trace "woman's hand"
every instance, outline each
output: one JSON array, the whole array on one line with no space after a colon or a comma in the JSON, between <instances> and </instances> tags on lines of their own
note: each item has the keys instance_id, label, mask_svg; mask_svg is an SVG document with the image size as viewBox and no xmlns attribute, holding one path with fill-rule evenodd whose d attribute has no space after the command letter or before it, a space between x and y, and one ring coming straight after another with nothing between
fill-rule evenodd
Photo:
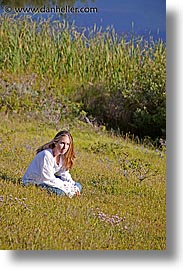
<instances>
[{"instance_id":1,"label":"woman's hand","mask_svg":"<svg viewBox=\"0 0 183 275\"><path fill-rule=\"evenodd\" d=\"M80 191L76 191L75 195L78 196L80 196Z\"/></svg>"}]
</instances>

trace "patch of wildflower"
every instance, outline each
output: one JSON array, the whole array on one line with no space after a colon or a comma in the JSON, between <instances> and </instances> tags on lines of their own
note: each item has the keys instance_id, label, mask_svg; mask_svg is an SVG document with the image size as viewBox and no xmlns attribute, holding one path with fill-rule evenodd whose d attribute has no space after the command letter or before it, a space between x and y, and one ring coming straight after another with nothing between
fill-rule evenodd
<instances>
[{"instance_id":1,"label":"patch of wildflower","mask_svg":"<svg viewBox=\"0 0 183 275\"><path fill-rule=\"evenodd\" d=\"M25 202L27 198L22 198L22 199L15 197L11 196L13 195L11 193L10 195L6 197L2 196L0 196L0 202L3 203L8 203L9 205L13 205L17 204L22 206L24 209L29 210L30 210Z\"/></svg>"},{"instance_id":2,"label":"patch of wildflower","mask_svg":"<svg viewBox=\"0 0 183 275\"><path fill-rule=\"evenodd\" d=\"M4 202L4 196L0 196L0 202Z\"/></svg>"},{"instance_id":3,"label":"patch of wildflower","mask_svg":"<svg viewBox=\"0 0 183 275\"><path fill-rule=\"evenodd\" d=\"M164 147L166 150L166 140L163 140L161 137L159 141L159 142L163 149Z\"/></svg>"},{"instance_id":4,"label":"patch of wildflower","mask_svg":"<svg viewBox=\"0 0 183 275\"><path fill-rule=\"evenodd\" d=\"M125 221L126 217L121 217L117 214L110 216L101 211L96 212L98 213L94 213L94 216L100 220L101 221L105 223L107 223L111 225L112 226L118 226L123 222Z\"/></svg>"},{"instance_id":5,"label":"patch of wildflower","mask_svg":"<svg viewBox=\"0 0 183 275\"><path fill-rule=\"evenodd\" d=\"M157 149L155 150L158 157L163 158L165 153L165 152L160 151L162 150Z\"/></svg>"}]
</instances>

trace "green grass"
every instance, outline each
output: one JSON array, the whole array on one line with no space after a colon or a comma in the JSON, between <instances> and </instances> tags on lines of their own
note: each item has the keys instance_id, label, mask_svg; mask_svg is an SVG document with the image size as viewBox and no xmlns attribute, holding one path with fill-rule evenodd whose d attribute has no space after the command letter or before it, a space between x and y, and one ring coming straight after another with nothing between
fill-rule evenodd
<instances>
[{"instance_id":1,"label":"green grass","mask_svg":"<svg viewBox=\"0 0 183 275\"><path fill-rule=\"evenodd\" d=\"M151 82L153 89L161 88L162 91L165 86L166 58L166 49L164 43L160 40L155 42L152 36L148 41L141 36L136 38L134 34L121 36L117 35L114 28L109 27L105 30L95 26L89 29L85 28L79 29L74 23L70 24L65 21L55 21L51 22L48 20L33 21L30 17L15 18L17 17L3 15L0 20L1 25L0 48L0 63L1 67L4 71L24 73L35 73L51 81L52 79L68 89L68 82L65 87L66 82L71 81L70 86L76 88L89 83L93 85L104 84L109 90L123 89L125 96L133 89L139 89ZM144 77L148 74L148 78Z\"/></svg>"},{"instance_id":2,"label":"green grass","mask_svg":"<svg viewBox=\"0 0 183 275\"><path fill-rule=\"evenodd\" d=\"M20 19L3 15L0 20L0 148L1 152L0 171L0 216L1 222L0 249L54 250L166 250L166 154L164 148L158 148L159 137L165 136L166 106L165 94L166 78L166 45L161 41L145 41L143 37L127 36L119 37L111 27L102 32L100 28L78 30L74 24L69 25L65 22L34 21L30 18L26 17ZM59 129L70 129L73 136L77 157L75 165L71 172L73 179L80 182L83 187L82 196L71 199L56 196L34 186L23 187L20 181L35 153L36 148L51 139ZM152 145L147 137L142 144L136 136L141 132L143 137L153 133L154 137L158 140L156 149ZM87 117L97 119L94 127L81 121ZM113 127L118 131L118 135L113 131L105 131ZM129 139L129 132L135 138ZM119 135L120 131L124 133L125 137Z\"/></svg>"},{"instance_id":3,"label":"green grass","mask_svg":"<svg viewBox=\"0 0 183 275\"><path fill-rule=\"evenodd\" d=\"M160 137L165 139L166 133L166 45L162 40L154 41L152 36L146 39L142 36L138 37L133 33L119 36L111 26L103 30L99 27L79 29L74 23L69 24L65 21L54 21L44 20L36 21L27 16L19 18L12 16L2 15L0 19L0 96L0 110L7 112L11 111L19 113L23 112L41 111L47 118L52 116L52 121L57 120L60 116L64 117L67 112L77 115L82 111L95 118L101 124L105 123L108 128L113 128L124 133L129 132L142 137L149 136L155 139ZM49 109L51 103L52 107L52 114Z\"/></svg>"},{"instance_id":4,"label":"green grass","mask_svg":"<svg viewBox=\"0 0 183 275\"><path fill-rule=\"evenodd\" d=\"M52 250L166 250L166 185L165 181L166 159L166 152L143 146L120 136L116 136L78 121L69 124L65 121L58 123L56 127L38 120L25 119L21 116L15 115L5 115L1 112L0 137L1 146L0 177L0 214L1 220L0 249ZM45 191L34 186L22 187L20 180L33 157L38 146L52 138L57 130L68 127L73 135L77 157L75 165L71 172L73 178L81 183L83 187L82 196L71 199L49 194Z\"/></svg>"}]
</instances>

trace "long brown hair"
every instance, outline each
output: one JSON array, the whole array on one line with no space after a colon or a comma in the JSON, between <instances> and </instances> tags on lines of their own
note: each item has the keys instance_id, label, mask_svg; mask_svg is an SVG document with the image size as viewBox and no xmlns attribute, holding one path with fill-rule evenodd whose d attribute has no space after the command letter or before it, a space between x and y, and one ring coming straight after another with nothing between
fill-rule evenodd
<instances>
[{"instance_id":1,"label":"long brown hair","mask_svg":"<svg viewBox=\"0 0 183 275\"><path fill-rule=\"evenodd\" d=\"M37 154L42 151L49 148L52 149L54 148L56 143L58 143L63 136L68 136L70 140L70 145L68 150L65 155L64 153L63 160L63 167L67 170L71 168L72 168L74 162L75 156L76 158L74 150L73 140L72 136L69 131L63 130L61 131L59 131L51 141L41 146L36 150L36 154Z\"/></svg>"}]
</instances>

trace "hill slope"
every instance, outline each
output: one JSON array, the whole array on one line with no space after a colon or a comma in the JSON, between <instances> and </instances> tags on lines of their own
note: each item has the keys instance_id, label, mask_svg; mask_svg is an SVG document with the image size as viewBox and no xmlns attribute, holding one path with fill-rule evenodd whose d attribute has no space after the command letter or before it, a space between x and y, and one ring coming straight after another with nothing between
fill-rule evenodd
<instances>
[{"instance_id":1,"label":"hill slope","mask_svg":"<svg viewBox=\"0 0 183 275\"><path fill-rule=\"evenodd\" d=\"M164 152L150 148L145 148L142 144L138 145L131 141L111 134L83 123L71 123L63 122L54 127L38 120L26 120L16 115L11 117L0 114L1 123L0 128L1 151L0 172L0 210L1 220L0 249L50 250L121 250L154 249L161 250L166 249L166 187L165 180L166 156ZM50 194L34 186L22 187L20 180L33 157L37 147L52 138L58 129L69 128L73 136L77 157L75 165L71 173L73 178L81 183L83 187L82 196L71 199Z\"/></svg>"}]
</instances>

